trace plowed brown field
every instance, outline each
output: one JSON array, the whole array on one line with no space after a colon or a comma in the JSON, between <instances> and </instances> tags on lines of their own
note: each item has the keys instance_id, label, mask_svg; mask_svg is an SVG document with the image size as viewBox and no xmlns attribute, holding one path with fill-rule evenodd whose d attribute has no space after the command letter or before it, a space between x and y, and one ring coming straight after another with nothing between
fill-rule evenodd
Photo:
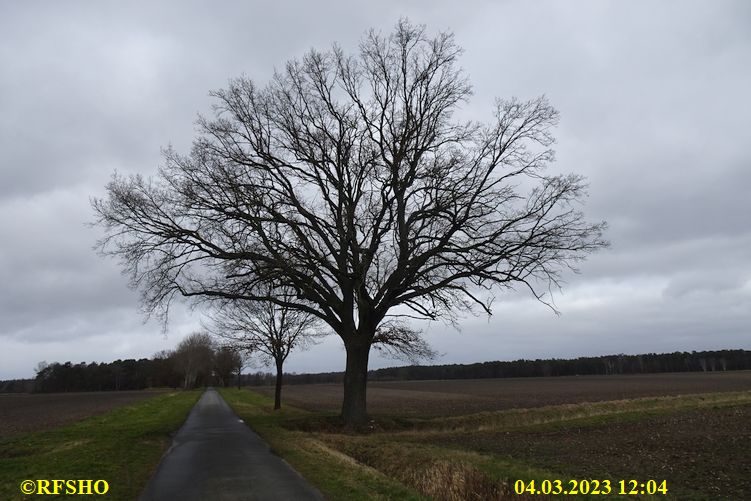
<instances>
[{"instance_id":1,"label":"plowed brown field","mask_svg":"<svg viewBox=\"0 0 751 501\"><path fill-rule=\"evenodd\" d=\"M606 376L586 376L460 380L370 382L368 386L368 411L372 414L418 415L425 416L462 415L476 412L535 407L550 405L698 393L751 390L751 371L729 371L725 372L655 374ZM286 385L283 390L283 401L309 410L338 411L342 401L342 385L338 384ZM273 396L273 386L252 389Z\"/></svg>"},{"instance_id":2,"label":"plowed brown field","mask_svg":"<svg viewBox=\"0 0 751 501\"><path fill-rule=\"evenodd\" d=\"M78 420L107 411L114 408L143 400L161 393L161 390L128 391L32 394L0 394L0 439L22 433L42 430Z\"/></svg>"}]
</instances>

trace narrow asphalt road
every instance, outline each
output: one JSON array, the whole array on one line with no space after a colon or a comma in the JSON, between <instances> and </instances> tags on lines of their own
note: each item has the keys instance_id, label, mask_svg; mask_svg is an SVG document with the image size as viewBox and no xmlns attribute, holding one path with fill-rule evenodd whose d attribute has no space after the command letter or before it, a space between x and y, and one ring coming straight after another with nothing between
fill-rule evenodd
<instances>
[{"instance_id":1,"label":"narrow asphalt road","mask_svg":"<svg viewBox=\"0 0 751 501\"><path fill-rule=\"evenodd\" d=\"M164 457L140 498L143 500L323 500L321 494L283 460L271 452L268 445L236 416L218 392L209 387L191 411L185 423L175 436L172 447Z\"/></svg>"}]
</instances>

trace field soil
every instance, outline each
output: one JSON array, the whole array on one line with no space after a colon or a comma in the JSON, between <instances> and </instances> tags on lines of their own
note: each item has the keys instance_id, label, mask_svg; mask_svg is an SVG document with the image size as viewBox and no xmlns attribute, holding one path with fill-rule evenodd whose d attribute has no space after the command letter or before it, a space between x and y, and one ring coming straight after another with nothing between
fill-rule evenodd
<instances>
[{"instance_id":1,"label":"field soil","mask_svg":"<svg viewBox=\"0 0 751 501\"><path fill-rule=\"evenodd\" d=\"M369 410L373 418L367 429L355 433L336 425L341 395L340 385L303 385L286 387L282 412L271 412L270 397L258 395L257 390L233 393L237 412L269 439L273 446L295 458L308 456L312 475L316 475L315 465L338 461L365 472L374 472L438 501L553 499L561 497L513 493L516 480L536 481L539 490L544 480L560 480L566 490L572 480L592 479L611 482L611 493L598 496L569 496L573 499L661 499L690 501L751 499L751 371L610 376L430 381L375 382L368 388ZM649 496L643 484L627 495L620 495L621 480L627 491L650 480L667 485L668 495ZM415 499L385 496L380 499Z\"/></svg>"},{"instance_id":2,"label":"field soil","mask_svg":"<svg viewBox=\"0 0 751 501\"><path fill-rule=\"evenodd\" d=\"M22 394L0 394L0 439L24 433L49 429L64 424L80 420L90 416L102 413L114 408L137 402L163 393L167 390L145 390L137 391L84 392L64 393Z\"/></svg>"},{"instance_id":3,"label":"field soil","mask_svg":"<svg viewBox=\"0 0 751 501\"><path fill-rule=\"evenodd\" d=\"M751 371L728 371L724 372L652 374L605 376L582 376L454 380L369 382L367 397L369 413L408 416L449 416L517 408L530 408L562 404L701 393L739 391L751 390ZM314 411L336 412L342 407L342 384L313 384L309 385L290 385L283 387L283 402ZM273 397L273 387L260 387L253 390Z\"/></svg>"},{"instance_id":4,"label":"field soil","mask_svg":"<svg viewBox=\"0 0 751 501\"><path fill-rule=\"evenodd\" d=\"M751 490L751 463L748 456L748 445L751 438L751 405L737 407L697 410L651 417L630 422L626 420L571 427L558 430L511 433L478 433L452 436L450 441L461 448L524 460L555 471L565 471L575 478L596 478L605 474L622 479L666 479L669 487L681 493L678 498L704 497L698 494L711 495L711 499L746 499Z\"/></svg>"},{"instance_id":5,"label":"field soil","mask_svg":"<svg viewBox=\"0 0 751 501\"><path fill-rule=\"evenodd\" d=\"M751 462L748 455L748 445L751 441L751 404L671 412L652 416L647 415L631 416L627 413L600 420L583 420L562 426L558 424L545 425L516 430L489 430L428 436L414 441L487 454L535 465L551 471L566 472L568 478L620 479L665 480L676 499L746 499L751 490Z\"/></svg>"}]
</instances>

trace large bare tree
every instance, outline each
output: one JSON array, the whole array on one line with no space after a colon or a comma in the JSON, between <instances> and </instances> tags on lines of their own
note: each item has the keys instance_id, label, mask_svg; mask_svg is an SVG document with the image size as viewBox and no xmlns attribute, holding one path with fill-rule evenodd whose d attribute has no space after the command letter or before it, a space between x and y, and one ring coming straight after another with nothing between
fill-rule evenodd
<instances>
[{"instance_id":1,"label":"large bare tree","mask_svg":"<svg viewBox=\"0 0 751 501\"><path fill-rule=\"evenodd\" d=\"M343 341L346 353L342 417L349 426L366 421L366 382L370 348L406 317L451 319L460 310L491 311L492 288L524 287L542 301L544 292L560 283L560 273L605 244L602 234L604 223L587 223L577 205L585 195L585 179L576 175L547 175L543 169L553 158L551 129L558 122L558 113L543 96L529 101L497 100L490 123L462 122L453 115L471 94L470 85L457 64L461 51L450 32L429 36L425 29L402 20L388 37L372 31L365 35L356 54L350 55L337 46L326 52L312 51L288 64L263 88L246 78L233 79L226 90L215 91L214 117L198 119L199 133L188 156L167 149L158 180L115 176L107 187L107 197L92 201L100 223L107 231L99 250L120 258L149 311L165 311L175 296L263 301L321 318ZM270 282L291 288L296 294L282 298L265 293Z\"/></svg>"}]
</instances>

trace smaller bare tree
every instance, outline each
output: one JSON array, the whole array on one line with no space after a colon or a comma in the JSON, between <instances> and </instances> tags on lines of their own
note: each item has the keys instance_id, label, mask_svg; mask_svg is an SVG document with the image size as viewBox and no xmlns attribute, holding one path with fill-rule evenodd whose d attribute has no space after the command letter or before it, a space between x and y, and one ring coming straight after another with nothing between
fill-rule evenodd
<instances>
[{"instance_id":1,"label":"smaller bare tree","mask_svg":"<svg viewBox=\"0 0 751 501\"><path fill-rule=\"evenodd\" d=\"M293 349L302 348L314 342L316 338L325 334L320 331L321 324L317 318L307 313L287 308L271 302L263 303L248 301L227 301L221 303L210 316L209 330L236 350L267 366L274 364L276 368L275 395L274 410L281 409L281 392L283 381L283 365Z\"/></svg>"},{"instance_id":2,"label":"smaller bare tree","mask_svg":"<svg viewBox=\"0 0 751 501\"><path fill-rule=\"evenodd\" d=\"M237 364L235 368L237 375L237 390L241 389L242 383L242 377L243 369L247 368L251 366L253 361L251 356L245 351L237 347L232 345L228 345L234 351L237 356L236 360Z\"/></svg>"}]
</instances>

